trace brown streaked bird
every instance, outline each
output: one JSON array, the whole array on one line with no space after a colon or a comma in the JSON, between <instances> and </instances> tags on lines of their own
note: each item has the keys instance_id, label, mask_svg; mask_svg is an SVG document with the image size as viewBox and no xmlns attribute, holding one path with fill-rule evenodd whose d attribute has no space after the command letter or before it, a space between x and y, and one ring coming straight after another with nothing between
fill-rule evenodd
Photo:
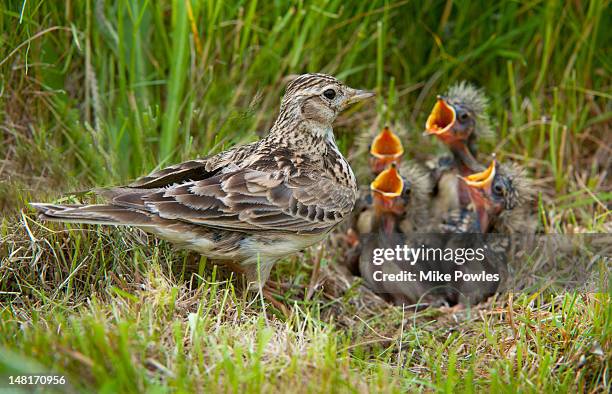
<instances>
[{"instance_id":1,"label":"brown streaked bird","mask_svg":"<svg viewBox=\"0 0 612 394\"><path fill-rule=\"evenodd\" d=\"M369 163L372 174L377 175L388 167L392 163L400 164L404 150L401 140L388 126L385 126L378 135L376 135L371 144L370 149L370 156Z\"/></svg>"},{"instance_id":2,"label":"brown streaked bird","mask_svg":"<svg viewBox=\"0 0 612 394\"><path fill-rule=\"evenodd\" d=\"M483 91L464 81L452 86L444 95L439 96L426 122L426 134L433 135L448 147L451 152L452 156L443 156L427 163L432 175L432 180L435 184L434 191L434 207L433 211L438 218L449 210L458 209L467 205L470 201L464 185L458 182L456 174L465 176L477 171L481 171L484 167L478 163L476 146L478 138L489 138L493 135L487 114L488 100Z\"/></svg>"},{"instance_id":3,"label":"brown streaked bird","mask_svg":"<svg viewBox=\"0 0 612 394\"><path fill-rule=\"evenodd\" d=\"M340 112L350 104L372 97L373 93L350 88L332 76L321 74L304 74L293 79L288 85L280 106L279 114L267 136L257 142L233 148L215 155L178 164L152 173L126 186L96 191L109 202L98 205L64 205L33 203L43 219L79 223L134 226L215 260L225 261L261 287L266 281L273 265L278 259L303 249L321 240L334 227L351 213L357 197L357 185L352 169L337 147L331 125Z\"/></svg>"}]
</instances>

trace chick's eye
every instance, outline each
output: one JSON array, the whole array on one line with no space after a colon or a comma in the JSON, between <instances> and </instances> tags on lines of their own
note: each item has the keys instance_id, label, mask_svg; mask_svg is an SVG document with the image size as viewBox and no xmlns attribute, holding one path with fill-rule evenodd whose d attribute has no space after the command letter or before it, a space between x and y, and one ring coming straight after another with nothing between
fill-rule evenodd
<instances>
[{"instance_id":1,"label":"chick's eye","mask_svg":"<svg viewBox=\"0 0 612 394\"><path fill-rule=\"evenodd\" d=\"M411 192L411 184L408 182L406 182L402 191L403 196L406 198L407 198L410 196Z\"/></svg>"},{"instance_id":2,"label":"chick's eye","mask_svg":"<svg viewBox=\"0 0 612 394\"><path fill-rule=\"evenodd\" d=\"M336 94L336 92L332 89L326 89L323 94L327 99L331 100L335 98Z\"/></svg>"},{"instance_id":3,"label":"chick's eye","mask_svg":"<svg viewBox=\"0 0 612 394\"><path fill-rule=\"evenodd\" d=\"M465 122L468 118L469 117L467 113L465 112L460 112L458 115L459 120L463 122Z\"/></svg>"},{"instance_id":4,"label":"chick's eye","mask_svg":"<svg viewBox=\"0 0 612 394\"><path fill-rule=\"evenodd\" d=\"M502 195L504 191L504 187L500 184L495 184L493 188L494 193L497 195Z\"/></svg>"}]
</instances>

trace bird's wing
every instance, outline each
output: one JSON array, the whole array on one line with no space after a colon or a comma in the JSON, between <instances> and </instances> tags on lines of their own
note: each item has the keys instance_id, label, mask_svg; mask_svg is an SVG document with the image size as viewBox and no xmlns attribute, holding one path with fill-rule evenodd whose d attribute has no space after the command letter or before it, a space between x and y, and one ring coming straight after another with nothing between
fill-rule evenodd
<instances>
[{"instance_id":1,"label":"bird's wing","mask_svg":"<svg viewBox=\"0 0 612 394\"><path fill-rule=\"evenodd\" d=\"M215 228L248 232L271 231L287 233L323 233L338 223L351 212L356 198L355 191L348 187L342 186L327 178L311 175L301 175L286 177L282 171L266 171L246 168L229 171L225 170L207 174L207 178L174 185L154 190L122 188L113 190L112 204L145 210L166 219L172 219ZM168 175L162 175L161 179L168 179Z\"/></svg>"},{"instance_id":2,"label":"bird's wing","mask_svg":"<svg viewBox=\"0 0 612 394\"><path fill-rule=\"evenodd\" d=\"M146 189L153 189L165 187L190 181L196 181L208 178L216 174L221 170L226 171L232 167L237 167L234 163L239 163L251 155L256 145L254 143L237 147L208 157L188 161L161 169L139 179L128 185L129 188Z\"/></svg>"},{"instance_id":3,"label":"bird's wing","mask_svg":"<svg viewBox=\"0 0 612 394\"><path fill-rule=\"evenodd\" d=\"M204 179L215 174L219 168L215 168L209 164L206 159L196 159L161 169L141 178L140 178L128 185L127 187L143 189L152 189L164 187L177 183L181 183L187 180L195 180Z\"/></svg>"}]
</instances>

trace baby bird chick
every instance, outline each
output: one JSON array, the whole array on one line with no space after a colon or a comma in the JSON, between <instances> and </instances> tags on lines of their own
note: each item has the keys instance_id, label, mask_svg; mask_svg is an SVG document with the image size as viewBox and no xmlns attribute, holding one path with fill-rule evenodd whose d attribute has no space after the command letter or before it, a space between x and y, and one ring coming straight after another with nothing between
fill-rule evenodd
<instances>
[{"instance_id":1,"label":"baby bird chick","mask_svg":"<svg viewBox=\"0 0 612 394\"><path fill-rule=\"evenodd\" d=\"M378 293L395 293L398 289L388 288L389 283L382 283L374 280L374 271L384 269L386 273L394 272L400 268L390 262L381 268L372 263L373 250L377 248L391 248L401 241L401 230L400 225L407 211L411 197L411 184L402 176L394 163L389 168L381 172L370 185L371 208L359 217L357 226L362 236L362 243L359 248L359 274L371 290Z\"/></svg>"},{"instance_id":2,"label":"baby bird chick","mask_svg":"<svg viewBox=\"0 0 612 394\"><path fill-rule=\"evenodd\" d=\"M502 165L494 157L489 166L483 171L463 177L458 177L465 186L471 201L466 208L448 212L442 224L436 227L438 231L446 233L472 233L529 234L536 232L537 220L533 203L535 196L535 188L523 169L516 164Z\"/></svg>"},{"instance_id":3,"label":"baby bird chick","mask_svg":"<svg viewBox=\"0 0 612 394\"><path fill-rule=\"evenodd\" d=\"M401 140L388 126L385 126L378 135L375 136L370 147L370 156L369 163L371 171L374 175L377 175L387 168L392 163L400 164L404 150Z\"/></svg>"},{"instance_id":4,"label":"baby bird chick","mask_svg":"<svg viewBox=\"0 0 612 394\"><path fill-rule=\"evenodd\" d=\"M401 139L386 125L373 139L369 149L370 154L368 162L371 174L375 176L379 175L382 171L388 168L391 164L398 165L400 164L404 150ZM357 235L370 232L366 225L365 231L363 225L359 226L359 222L370 223L373 212L371 189L367 186L360 186L359 197L354 210L353 221L350 226L353 231L357 231Z\"/></svg>"},{"instance_id":5,"label":"baby bird chick","mask_svg":"<svg viewBox=\"0 0 612 394\"><path fill-rule=\"evenodd\" d=\"M394 165L405 181L410 193L410 210L405 210L400 225L402 232L412 231L416 227L425 224L427 217L427 207L429 195L431 191L431 183L427 171L416 163L408 162L401 163L404 150L400 137L393 132L387 125L374 138L370 147L370 170L375 175L379 175L384 169L390 169L390 165ZM373 204L371 189L361 188L360 193L360 198L356 208L356 229L359 234L366 234L371 232L371 226L375 210Z\"/></svg>"},{"instance_id":6,"label":"baby bird chick","mask_svg":"<svg viewBox=\"0 0 612 394\"><path fill-rule=\"evenodd\" d=\"M400 173L407 189L406 202L410 209L402 209L397 212L397 232L406 233L424 225L427 221L428 203L431 192L431 182L428 172L415 163L407 162L400 164L404 150L400 137L387 126L382 129L373 139L369 149L370 153L369 163L371 174L380 175L386 167L390 172L393 165L393 171ZM347 225L348 229L345 236L349 247L345 254L345 259L343 263L353 274L358 274L357 265L361 248L359 237L373 233L377 219L377 210L372 191L370 187L361 187L358 200L351 220ZM386 176L378 180L390 179Z\"/></svg>"},{"instance_id":7,"label":"baby bird chick","mask_svg":"<svg viewBox=\"0 0 612 394\"><path fill-rule=\"evenodd\" d=\"M535 232L537 222L532 203L534 199L534 188L531 181L527 178L525 172L517 164L507 165L501 165L494 158L487 169L461 178L467 188L476 220L472 220L471 229L481 233L496 233L511 234L516 233L527 234Z\"/></svg>"},{"instance_id":8,"label":"baby bird chick","mask_svg":"<svg viewBox=\"0 0 612 394\"><path fill-rule=\"evenodd\" d=\"M356 135L349 159L354 169L359 184L364 185L369 184L375 176L388 167L390 163L394 162L399 165L402 161L405 150L402 142L408 139L408 131L399 124L395 125L386 125L382 128L378 127L378 121L374 121L372 126L363 130ZM369 194L369 187L364 187L365 195Z\"/></svg>"},{"instance_id":9,"label":"baby bird chick","mask_svg":"<svg viewBox=\"0 0 612 394\"><path fill-rule=\"evenodd\" d=\"M400 304L415 301L411 298L407 298L404 294L423 294L425 290L420 283L409 284L410 289L406 288L406 284L397 282L382 282L375 280L375 273L396 274L402 271L401 264L391 261L386 262L383 266L373 265L373 250L383 248L388 249L403 244L405 235L424 225L427 218L427 202L430 191L429 178L426 173L413 166L402 166L399 170L393 163L389 168L381 172L371 184L371 209L367 210L360 217L357 226L362 235L361 242L358 252L359 262L358 273L371 290L396 303Z\"/></svg>"},{"instance_id":10,"label":"baby bird chick","mask_svg":"<svg viewBox=\"0 0 612 394\"><path fill-rule=\"evenodd\" d=\"M404 149L400 138L386 125L379 133L375 135L371 142L368 149L370 154L368 160L370 173L369 177L377 175L385 169L392 163L399 165L403 155ZM349 243L355 244L358 240L358 236L356 224L363 213L367 211L371 211L372 205L372 200L369 187L365 186L359 186L359 195L352 215L343 232L349 234ZM358 145L364 145L362 141ZM363 139L363 135L359 138Z\"/></svg>"},{"instance_id":11,"label":"baby bird chick","mask_svg":"<svg viewBox=\"0 0 612 394\"><path fill-rule=\"evenodd\" d=\"M450 210L466 206L470 201L464 186L458 183L456 174L465 176L483 169L476 159L476 143L479 138L489 138L492 134L488 118L486 113L488 100L482 91L465 82L461 82L451 87L446 94L438 96L435 104L426 122L426 134L433 135L448 147L452 155L439 157L427 164L434 184L434 214L439 217Z\"/></svg>"},{"instance_id":12,"label":"baby bird chick","mask_svg":"<svg viewBox=\"0 0 612 394\"><path fill-rule=\"evenodd\" d=\"M443 232L450 233L445 242L444 247L456 250L468 248L481 248L486 244L485 259L456 267L465 274L476 274L483 271L499 274L502 280L498 282L478 282L460 281L452 284L444 297L448 303L467 302L476 303L484 300L496 292L506 276L508 260L511 254L510 239L505 236L491 236L491 234L534 234L537 223L532 203L534 195L532 184L518 165L502 165L494 159L485 170L460 178L460 182L466 186L471 202L468 207L459 211L445 224L440 227Z\"/></svg>"},{"instance_id":13,"label":"baby bird chick","mask_svg":"<svg viewBox=\"0 0 612 394\"><path fill-rule=\"evenodd\" d=\"M357 216L354 228L358 235L366 235L375 232L380 223L381 217L389 215L381 215L385 212L393 212L393 231L405 234L413 232L425 225L428 219L428 203L431 190L431 183L428 174L418 166L411 163L404 163L398 168L394 163L386 170L380 173L370 186L370 193L364 198L365 204ZM380 197L381 191L388 189L387 182L392 182L395 177L401 179L404 189L401 195L391 198L389 194ZM387 208L383 209L384 203L388 205L392 200L395 208L391 210ZM391 223L387 224L391 231Z\"/></svg>"}]
</instances>

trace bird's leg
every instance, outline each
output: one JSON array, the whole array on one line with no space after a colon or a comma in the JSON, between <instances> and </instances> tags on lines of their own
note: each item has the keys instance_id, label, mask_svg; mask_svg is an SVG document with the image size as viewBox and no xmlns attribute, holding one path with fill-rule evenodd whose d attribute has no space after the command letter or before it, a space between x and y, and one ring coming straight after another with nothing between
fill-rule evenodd
<instances>
[{"instance_id":1,"label":"bird's leg","mask_svg":"<svg viewBox=\"0 0 612 394\"><path fill-rule=\"evenodd\" d=\"M314 263L313 270L307 292L305 297L305 301L307 301L311 298L314 293L318 280L320 268L320 264L322 259L324 250L324 245L320 245L318 253Z\"/></svg>"},{"instance_id":2,"label":"bird's leg","mask_svg":"<svg viewBox=\"0 0 612 394\"><path fill-rule=\"evenodd\" d=\"M244 274L247 281L249 290L255 290L258 292L259 296L265 299L276 308L281 311L284 315L289 316L289 312L285 305L274 297L276 294L272 288L266 284L267 280L269 277L273 262L267 262L259 261L257 264L253 263L245 266L241 266L242 273Z\"/></svg>"},{"instance_id":3,"label":"bird's leg","mask_svg":"<svg viewBox=\"0 0 612 394\"><path fill-rule=\"evenodd\" d=\"M263 297L275 307L282 312L285 316L289 316L290 314L285 304L275 299L275 293L266 285L260 290Z\"/></svg>"}]
</instances>

